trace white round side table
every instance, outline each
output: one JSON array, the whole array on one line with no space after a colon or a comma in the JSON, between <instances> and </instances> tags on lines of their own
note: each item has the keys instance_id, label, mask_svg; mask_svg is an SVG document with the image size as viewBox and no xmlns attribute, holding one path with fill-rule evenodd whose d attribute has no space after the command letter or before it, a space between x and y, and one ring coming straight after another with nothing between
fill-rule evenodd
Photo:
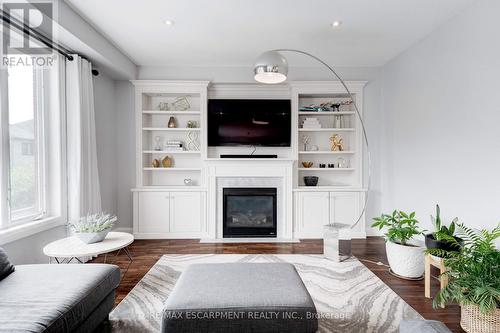
<instances>
[{"instance_id":1,"label":"white round side table","mask_svg":"<svg viewBox=\"0 0 500 333\"><path fill-rule=\"evenodd\" d=\"M53 257L57 263L70 263L73 259L81 263L80 257L88 257L97 256L101 254L105 254L104 262L106 262L107 254L108 253L118 250L117 256L122 249L130 261L129 265L133 261L132 256L127 247L135 240L132 234L121 232L109 232L106 237L102 242L87 244L82 241L75 236L60 239L50 243L43 248L43 253L49 257L49 264L52 260Z\"/></svg>"}]
</instances>

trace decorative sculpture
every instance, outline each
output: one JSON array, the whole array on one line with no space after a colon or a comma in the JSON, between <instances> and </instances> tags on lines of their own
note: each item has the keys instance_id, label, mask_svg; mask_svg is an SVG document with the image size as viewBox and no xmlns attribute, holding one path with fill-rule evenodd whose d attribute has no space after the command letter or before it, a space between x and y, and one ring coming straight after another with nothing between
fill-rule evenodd
<instances>
[{"instance_id":1,"label":"decorative sculpture","mask_svg":"<svg viewBox=\"0 0 500 333\"><path fill-rule=\"evenodd\" d=\"M179 97L174 100L171 104L174 110L181 111L185 111L190 109L190 105L188 100L187 98L183 96L184 97Z\"/></svg>"},{"instance_id":2,"label":"decorative sculpture","mask_svg":"<svg viewBox=\"0 0 500 333\"><path fill-rule=\"evenodd\" d=\"M188 132L188 137L189 141L187 146L188 148L188 150L199 151L200 149L199 139L199 135L198 132L197 132L192 131Z\"/></svg>"},{"instance_id":3,"label":"decorative sculpture","mask_svg":"<svg viewBox=\"0 0 500 333\"><path fill-rule=\"evenodd\" d=\"M335 134L330 137L331 147L331 151L342 151L344 150L343 143L343 139L337 134Z\"/></svg>"},{"instance_id":4,"label":"decorative sculpture","mask_svg":"<svg viewBox=\"0 0 500 333\"><path fill-rule=\"evenodd\" d=\"M166 168L168 168L172 166L172 158L167 155L167 156L164 157L161 162L163 167Z\"/></svg>"},{"instance_id":5,"label":"decorative sculpture","mask_svg":"<svg viewBox=\"0 0 500 333\"><path fill-rule=\"evenodd\" d=\"M175 128L177 127L175 117L171 116L169 119L168 124L168 128Z\"/></svg>"},{"instance_id":6,"label":"decorative sculpture","mask_svg":"<svg viewBox=\"0 0 500 333\"><path fill-rule=\"evenodd\" d=\"M306 135L305 134L302 138L302 142L304 146L304 151L307 151L308 150L308 146L310 141L310 137Z\"/></svg>"}]
</instances>

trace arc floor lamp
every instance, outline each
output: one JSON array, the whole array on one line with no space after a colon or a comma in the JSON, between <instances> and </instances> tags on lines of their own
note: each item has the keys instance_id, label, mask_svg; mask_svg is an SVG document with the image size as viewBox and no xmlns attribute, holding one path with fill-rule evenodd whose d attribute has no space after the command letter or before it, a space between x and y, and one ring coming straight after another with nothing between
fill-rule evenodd
<instances>
[{"instance_id":1,"label":"arc floor lamp","mask_svg":"<svg viewBox=\"0 0 500 333\"><path fill-rule=\"evenodd\" d=\"M277 84L285 81L288 74L288 60L279 52L289 52L298 53L310 57L323 65L333 74L334 78L342 84L352 102L356 114L361 126L363 136L363 140L366 147L367 164L367 189L365 193L365 198L363 207L357 219L350 224L338 224L339 229L346 229L351 230L359 223L365 213L367 205L371 181L371 158L369 148L369 142L367 137L365 125L353 96L347 85L337 72L328 64L319 58L307 52L294 49L276 49L265 52L258 57L254 66L254 77L256 81L267 84ZM342 249L340 244L340 254L339 261L350 256L350 235L349 237L348 253ZM340 235L340 230L339 231L337 235Z\"/></svg>"}]
</instances>

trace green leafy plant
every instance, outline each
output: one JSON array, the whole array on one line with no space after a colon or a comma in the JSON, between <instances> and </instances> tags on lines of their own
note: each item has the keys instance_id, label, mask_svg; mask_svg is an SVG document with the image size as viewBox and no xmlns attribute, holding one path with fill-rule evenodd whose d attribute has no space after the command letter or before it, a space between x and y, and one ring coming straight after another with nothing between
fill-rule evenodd
<instances>
[{"instance_id":1,"label":"green leafy plant","mask_svg":"<svg viewBox=\"0 0 500 333\"><path fill-rule=\"evenodd\" d=\"M71 223L68 225L77 233L96 233L111 229L117 220L117 216L101 212L103 213L89 214L80 218L77 222Z\"/></svg>"},{"instance_id":2,"label":"green leafy plant","mask_svg":"<svg viewBox=\"0 0 500 333\"><path fill-rule=\"evenodd\" d=\"M454 218L448 227L444 225L442 225L442 223L440 215L440 208L438 204L436 204L436 215L435 217L431 215L431 220L434 226L435 230L433 234L435 239L441 241L445 241L449 237L453 237L455 233L456 225L457 222L458 224L458 218L456 217Z\"/></svg>"},{"instance_id":3,"label":"green leafy plant","mask_svg":"<svg viewBox=\"0 0 500 333\"><path fill-rule=\"evenodd\" d=\"M402 211L394 210L392 214L383 214L379 217L373 218L374 222L372 226L380 229L386 228L387 232L384 234L389 241L403 245L407 245L409 240L413 238L416 235L422 234L418 226L418 221L415 217L415 212L409 213L409 214Z\"/></svg>"},{"instance_id":4,"label":"green leafy plant","mask_svg":"<svg viewBox=\"0 0 500 333\"><path fill-rule=\"evenodd\" d=\"M433 303L434 307L454 301L462 305L472 304L477 305L482 313L488 313L500 307L500 254L495 245L495 240L500 237L500 223L491 231L484 229L480 231L476 231L461 224L457 224L459 237L463 239L464 244L458 251L447 251L440 249L427 249L430 254L436 255L444 258L444 263L447 270L443 275L447 276L449 281L447 286L442 289L435 297ZM451 236L445 236L446 240L458 246L457 240Z\"/></svg>"}]
</instances>

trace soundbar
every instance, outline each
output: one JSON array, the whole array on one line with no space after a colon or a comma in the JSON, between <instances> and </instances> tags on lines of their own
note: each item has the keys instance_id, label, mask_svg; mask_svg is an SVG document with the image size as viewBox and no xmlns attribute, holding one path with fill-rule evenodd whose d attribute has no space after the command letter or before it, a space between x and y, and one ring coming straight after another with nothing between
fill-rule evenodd
<instances>
[{"instance_id":1,"label":"soundbar","mask_svg":"<svg viewBox=\"0 0 500 333\"><path fill-rule=\"evenodd\" d=\"M275 155L267 154L269 155L261 154L248 155L240 154L222 154L221 153L220 158L277 158L278 156L279 155Z\"/></svg>"}]
</instances>

